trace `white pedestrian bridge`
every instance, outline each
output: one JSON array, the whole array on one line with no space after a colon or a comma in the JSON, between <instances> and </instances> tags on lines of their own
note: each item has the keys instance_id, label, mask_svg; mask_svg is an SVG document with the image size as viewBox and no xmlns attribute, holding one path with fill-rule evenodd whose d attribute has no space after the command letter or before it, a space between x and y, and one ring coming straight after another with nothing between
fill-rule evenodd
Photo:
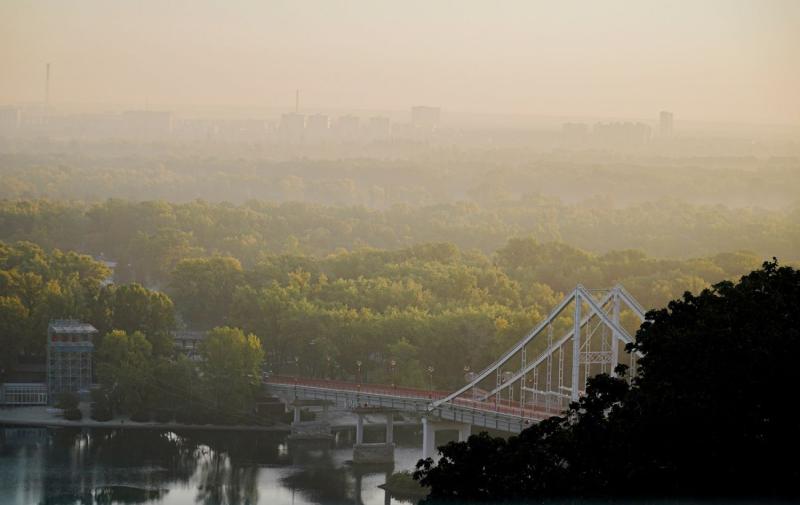
<instances>
[{"instance_id":1,"label":"white pedestrian bridge","mask_svg":"<svg viewBox=\"0 0 800 505\"><path fill-rule=\"evenodd\" d=\"M474 427L516 433L545 418L562 413L572 401L577 401L584 392L589 378L600 373L613 374L617 363L630 366L629 379L636 371L637 352L625 353L625 345L633 342L631 320L637 327L645 318L644 309L620 284L609 289L588 290L579 284L551 313L513 347L480 372L467 374L464 386L453 392L448 392L323 379L287 376L272 376L264 379L264 385L271 393L289 403L315 401L356 412L359 417L357 444L361 442L363 433L363 416L371 412L387 414L387 444L392 442L392 415L397 412L420 417L423 427L423 457L433 456L435 432L444 429L457 429L461 440L466 438Z\"/></svg>"}]
</instances>

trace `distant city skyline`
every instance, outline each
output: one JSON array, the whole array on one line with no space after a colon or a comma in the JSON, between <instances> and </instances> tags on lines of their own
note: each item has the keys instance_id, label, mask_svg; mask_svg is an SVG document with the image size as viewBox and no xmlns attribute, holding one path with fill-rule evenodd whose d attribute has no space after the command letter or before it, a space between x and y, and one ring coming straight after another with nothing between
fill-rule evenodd
<instances>
[{"instance_id":1,"label":"distant city skyline","mask_svg":"<svg viewBox=\"0 0 800 505\"><path fill-rule=\"evenodd\" d=\"M140 109L149 104L174 108L215 107L292 108L298 87L302 102L336 110L392 110L430 103L446 111L519 115L612 118L650 118L661 110L676 111L682 120L768 124L799 124L800 116L800 3L792 0L705 0L686 4L652 1L562 2L516 1L502 2L369 2L364 0L276 2L241 0L225 3L145 0L133 3L86 0L68 3L46 0L32 3L8 2L0 3L0 104L46 102L46 65L50 63L50 104L122 104Z\"/></svg>"}]
</instances>

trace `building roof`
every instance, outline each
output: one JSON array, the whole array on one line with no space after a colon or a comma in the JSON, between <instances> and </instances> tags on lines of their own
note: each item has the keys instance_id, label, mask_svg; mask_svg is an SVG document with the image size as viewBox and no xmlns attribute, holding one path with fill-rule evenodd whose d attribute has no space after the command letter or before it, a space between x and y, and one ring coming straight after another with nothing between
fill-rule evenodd
<instances>
[{"instance_id":1,"label":"building roof","mask_svg":"<svg viewBox=\"0 0 800 505\"><path fill-rule=\"evenodd\" d=\"M75 320L55 320L50 322L48 329L48 331L58 333L97 333L97 329L89 323L85 323Z\"/></svg>"},{"instance_id":2,"label":"building roof","mask_svg":"<svg viewBox=\"0 0 800 505\"><path fill-rule=\"evenodd\" d=\"M207 334L205 331L185 330L174 331L173 337L177 340L189 340L200 341L205 339Z\"/></svg>"},{"instance_id":3,"label":"building roof","mask_svg":"<svg viewBox=\"0 0 800 505\"><path fill-rule=\"evenodd\" d=\"M47 384L44 382L4 382L6 383L0 384L0 387L2 387L8 392L15 390L26 389L34 389L41 390L47 392Z\"/></svg>"}]
</instances>

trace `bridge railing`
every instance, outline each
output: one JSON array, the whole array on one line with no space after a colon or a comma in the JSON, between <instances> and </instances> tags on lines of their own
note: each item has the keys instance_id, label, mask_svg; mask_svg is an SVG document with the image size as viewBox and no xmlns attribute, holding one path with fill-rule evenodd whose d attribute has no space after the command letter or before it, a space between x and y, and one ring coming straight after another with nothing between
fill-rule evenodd
<instances>
[{"instance_id":1,"label":"bridge railing","mask_svg":"<svg viewBox=\"0 0 800 505\"><path fill-rule=\"evenodd\" d=\"M362 383L357 383L345 381L326 379L317 379L293 376L271 375L264 382L270 384L294 385L327 389L332 389L344 391L367 393L424 400L436 400L446 397L449 392L432 390L426 390L388 385L384 384Z\"/></svg>"},{"instance_id":2,"label":"bridge railing","mask_svg":"<svg viewBox=\"0 0 800 505\"><path fill-rule=\"evenodd\" d=\"M448 403L459 407L486 412L495 412L523 418L539 420L549 417L563 414L564 409L559 405L535 404L527 404L523 406L520 402L507 400L489 401L472 400L461 398L457 398ZM443 404L438 408L444 408Z\"/></svg>"},{"instance_id":3,"label":"bridge railing","mask_svg":"<svg viewBox=\"0 0 800 505\"><path fill-rule=\"evenodd\" d=\"M273 384L349 392L359 394L371 394L392 397L413 399L431 403L449 395L444 391L434 391L380 384L362 384L345 381L287 376L273 375L264 380L265 384ZM552 416L562 414L563 406L537 402L532 402L523 406L520 402L507 399L487 400L482 401L477 399L457 398L439 408L453 407L478 411L488 413L498 413L526 419L539 420Z\"/></svg>"}]
</instances>

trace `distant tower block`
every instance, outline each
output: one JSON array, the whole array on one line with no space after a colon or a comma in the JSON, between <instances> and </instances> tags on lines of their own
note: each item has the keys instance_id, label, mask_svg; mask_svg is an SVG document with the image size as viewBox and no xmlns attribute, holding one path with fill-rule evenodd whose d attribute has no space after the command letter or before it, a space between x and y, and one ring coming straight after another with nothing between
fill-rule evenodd
<instances>
[{"instance_id":1,"label":"distant tower block","mask_svg":"<svg viewBox=\"0 0 800 505\"><path fill-rule=\"evenodd\" d=\"M441 109L437 107L421 106L416 106L411 108L412 121L412 125L414 128L432 131L437 129L439 127L441 115Z\"/></svg>"},{"instance_id":2,"label":"distant tower block","mask_svg":"<svg viewBox=\"0 0 800 505\"><path fill-rule=\"evenodd\" d=\"M305 134L307 139L314 141L319 141L324 140L328 137L330 126L330 121L328 116L323 114L314 114L307 117L305 125Z\"/></svg>"},{"instance_id":3,"label":"distant tower block","mask_svg":"<svg viewBox=\"0 0 800 505\"><path fill-rule=\"evenodd\" d=\"M673 130L674 116L672 112L666 111L661 111L659 117L659 134L665 137L673 135Z\"/></svg>"},{"instance_id":4,"label":"distant tower block","mask_svg":"<svg viewBox=\"0 0 800 505\"><path fill-rule=\"evenodd\" d=\"M295 143L303 141L306 119L304 115L296 113L288 113L282 115L279 127L279 131L284 139L285 140Z\"/></svg>"}]
</instances>

